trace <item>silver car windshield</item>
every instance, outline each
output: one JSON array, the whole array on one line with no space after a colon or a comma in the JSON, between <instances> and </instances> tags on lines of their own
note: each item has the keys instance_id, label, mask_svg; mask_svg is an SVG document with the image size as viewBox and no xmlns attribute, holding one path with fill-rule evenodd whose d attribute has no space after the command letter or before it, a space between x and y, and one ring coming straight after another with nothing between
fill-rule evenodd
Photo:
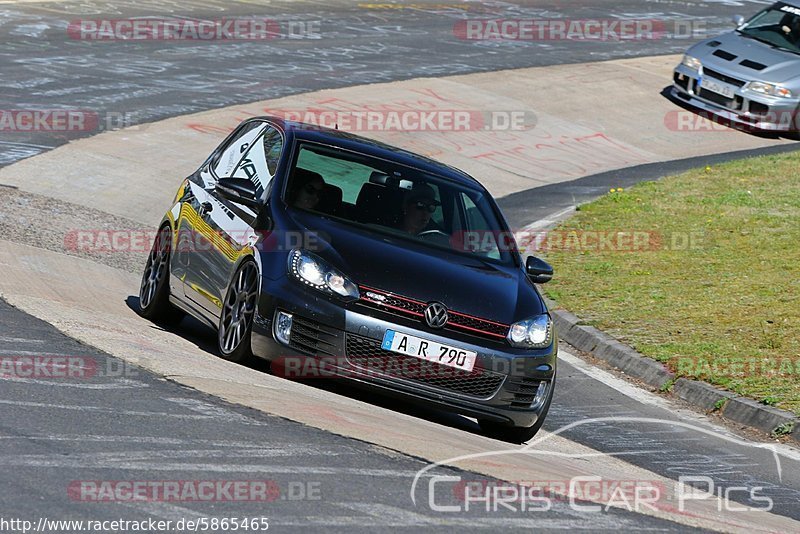
<instances>
[{"instance_id":1,"label":"silver car windshield","mask_svg":"<svg viewBox=\"0 0 800 534\"><path fill-rule=\"evenodd\" d=\"M740 34L760 41L775 47L795 53L800 55L800 8L785 4L779 3L756 15L737 30Z\"/></svg>"},{"instance_id":2,"label":"silver car windshield","mask_svg":"<svg viewBox=\"0 0 800 534\"><path fill-rule=\"evenodd\" d=\"M310 143L300 143L283 200L291 207L358 226L363 230L382 233L413 240L426 245L495 262L508 263L516 248L511 234L503 229L486 194L479 190L465 187L446 179L412 168L368 155Z\"/></svg>"}]
</instances>

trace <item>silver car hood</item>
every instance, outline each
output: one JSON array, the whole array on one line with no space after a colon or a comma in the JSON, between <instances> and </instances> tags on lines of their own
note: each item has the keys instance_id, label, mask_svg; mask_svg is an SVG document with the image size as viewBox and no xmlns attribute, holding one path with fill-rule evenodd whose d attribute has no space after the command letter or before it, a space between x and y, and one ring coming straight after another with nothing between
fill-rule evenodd
<instances>
[{"instance_id":1,"label":"silver car hood","mask_svg":"<svg viewBox=\"0 0 800 534\"><path fill-rule=\"evenodd\" d=\"M706 40L690 48L687 53L701 61L704 67L722 71L744 80L751 81L755 80L776 83L782 83L792 79L800 77L800 55L782 50L751 38L747 38L735 32L730 32L711 39ZM736 57L729 59L719 56L726 53ZM757 65L742 65L743 61L753 62ZM717 47L708 46L715 41L720 43ZM758 64L766 66L760 71Z\"/></svg>"}]
</instances>

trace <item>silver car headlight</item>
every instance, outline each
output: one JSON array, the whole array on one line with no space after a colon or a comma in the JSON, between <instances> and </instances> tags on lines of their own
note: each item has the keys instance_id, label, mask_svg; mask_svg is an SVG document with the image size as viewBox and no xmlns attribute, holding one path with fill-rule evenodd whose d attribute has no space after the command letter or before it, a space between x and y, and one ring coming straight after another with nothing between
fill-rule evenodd
<instances>
[{"instance_id":1,"label":"silver car headlight","mask_svg":"<svg viewBox=\"0 0 800 534\"><path fill-rule=\"evenodd\" d=\"M546 348L551 344L553 335L553 326L551 318L548 314L543 314L536 317L515 323L510 326L507 338L512 346L523 348Z\"/></svg>"},{"instance_id":2,"label":"silver car headlight","mask_svg":"<svg viewBox=\"0 0 800 534\"><path fill-rule=\"evenodd\" d=\"M688 55L684 55L682 59L681 64L689 68L694 70L699 71L702 66L701 61L693 57Z\"/></svg>"},{"instance_id":3,"label":"silver car headlight","mask_svg":"<svg viewBox=\"0 0 800 534\"><path fill-rule=\"evenodd\" d=\"M300 249L293 249L289 256L288 269L290 274L299 281L306 285L323 292L349 298L358 299L360 295L357 287L350 279L323 260L310 252Z\"/></svg>"},{"instance_id":4,"label":"silver car headlight","mask_svg":"<svg viewBox=\"0 0 800 534\"><path fill-rule=\"evenodd\" d=\"M747 83L744 88L751 91L767 95L786 98L792 98L792 93L790 90L779 85L764 82L752 81Z\"/></svg>"}]
</instances>

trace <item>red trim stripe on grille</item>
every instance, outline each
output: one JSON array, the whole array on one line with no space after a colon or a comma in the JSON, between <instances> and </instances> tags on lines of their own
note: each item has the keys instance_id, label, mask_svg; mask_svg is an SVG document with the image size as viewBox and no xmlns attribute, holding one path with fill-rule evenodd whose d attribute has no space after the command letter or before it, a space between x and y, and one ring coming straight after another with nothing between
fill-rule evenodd
<instances>
[{"instance_id":1,"label":"red trim stripe on grille","mask_svg":"<svg viewBox=\"0 0 800 534\"><path fill-rule=\"evenodd\" d=\"M427 303L389 292L367 286L361 285L358 287L362 293L361 300L382 307L394 310L417 317L423 317L424 313L386 303L380 300L369 298L364 295L364 292L372 292L389 298L407 302L423 309L427 306ZM453 320L453 318L463 317L476 322L494 326L495 331L499 327L503 329L507 332L509 325L463 313L451 310L447 311L452 317L445 327L453 327L505 340L506 334L465 325Z\"/></svg>"}]
</instances>

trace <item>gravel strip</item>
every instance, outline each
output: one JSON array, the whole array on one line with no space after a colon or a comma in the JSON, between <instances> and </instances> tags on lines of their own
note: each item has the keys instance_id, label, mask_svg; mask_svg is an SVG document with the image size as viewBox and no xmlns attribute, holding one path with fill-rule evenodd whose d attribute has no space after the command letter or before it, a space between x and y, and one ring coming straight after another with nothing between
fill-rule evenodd
<instances>
[{"instance_id":1,"label":"gravel strip","mask_svg":"<svg viewBox=\"0 0 800 534\"><path fill-rule=\"evenodd\" d=\"M0 185L0 238L13 242L91 260L127 272L138 273L142 270L150 244L149 237L157 227L146 227L138 222L122 218L100 211L19 190L12 187ZM131 237L147 236L148 241L141 239L132 246L128 244ZM111 240L111 236L116 236L118 240L117 247Z\"/></svg>"}]
</instances>

